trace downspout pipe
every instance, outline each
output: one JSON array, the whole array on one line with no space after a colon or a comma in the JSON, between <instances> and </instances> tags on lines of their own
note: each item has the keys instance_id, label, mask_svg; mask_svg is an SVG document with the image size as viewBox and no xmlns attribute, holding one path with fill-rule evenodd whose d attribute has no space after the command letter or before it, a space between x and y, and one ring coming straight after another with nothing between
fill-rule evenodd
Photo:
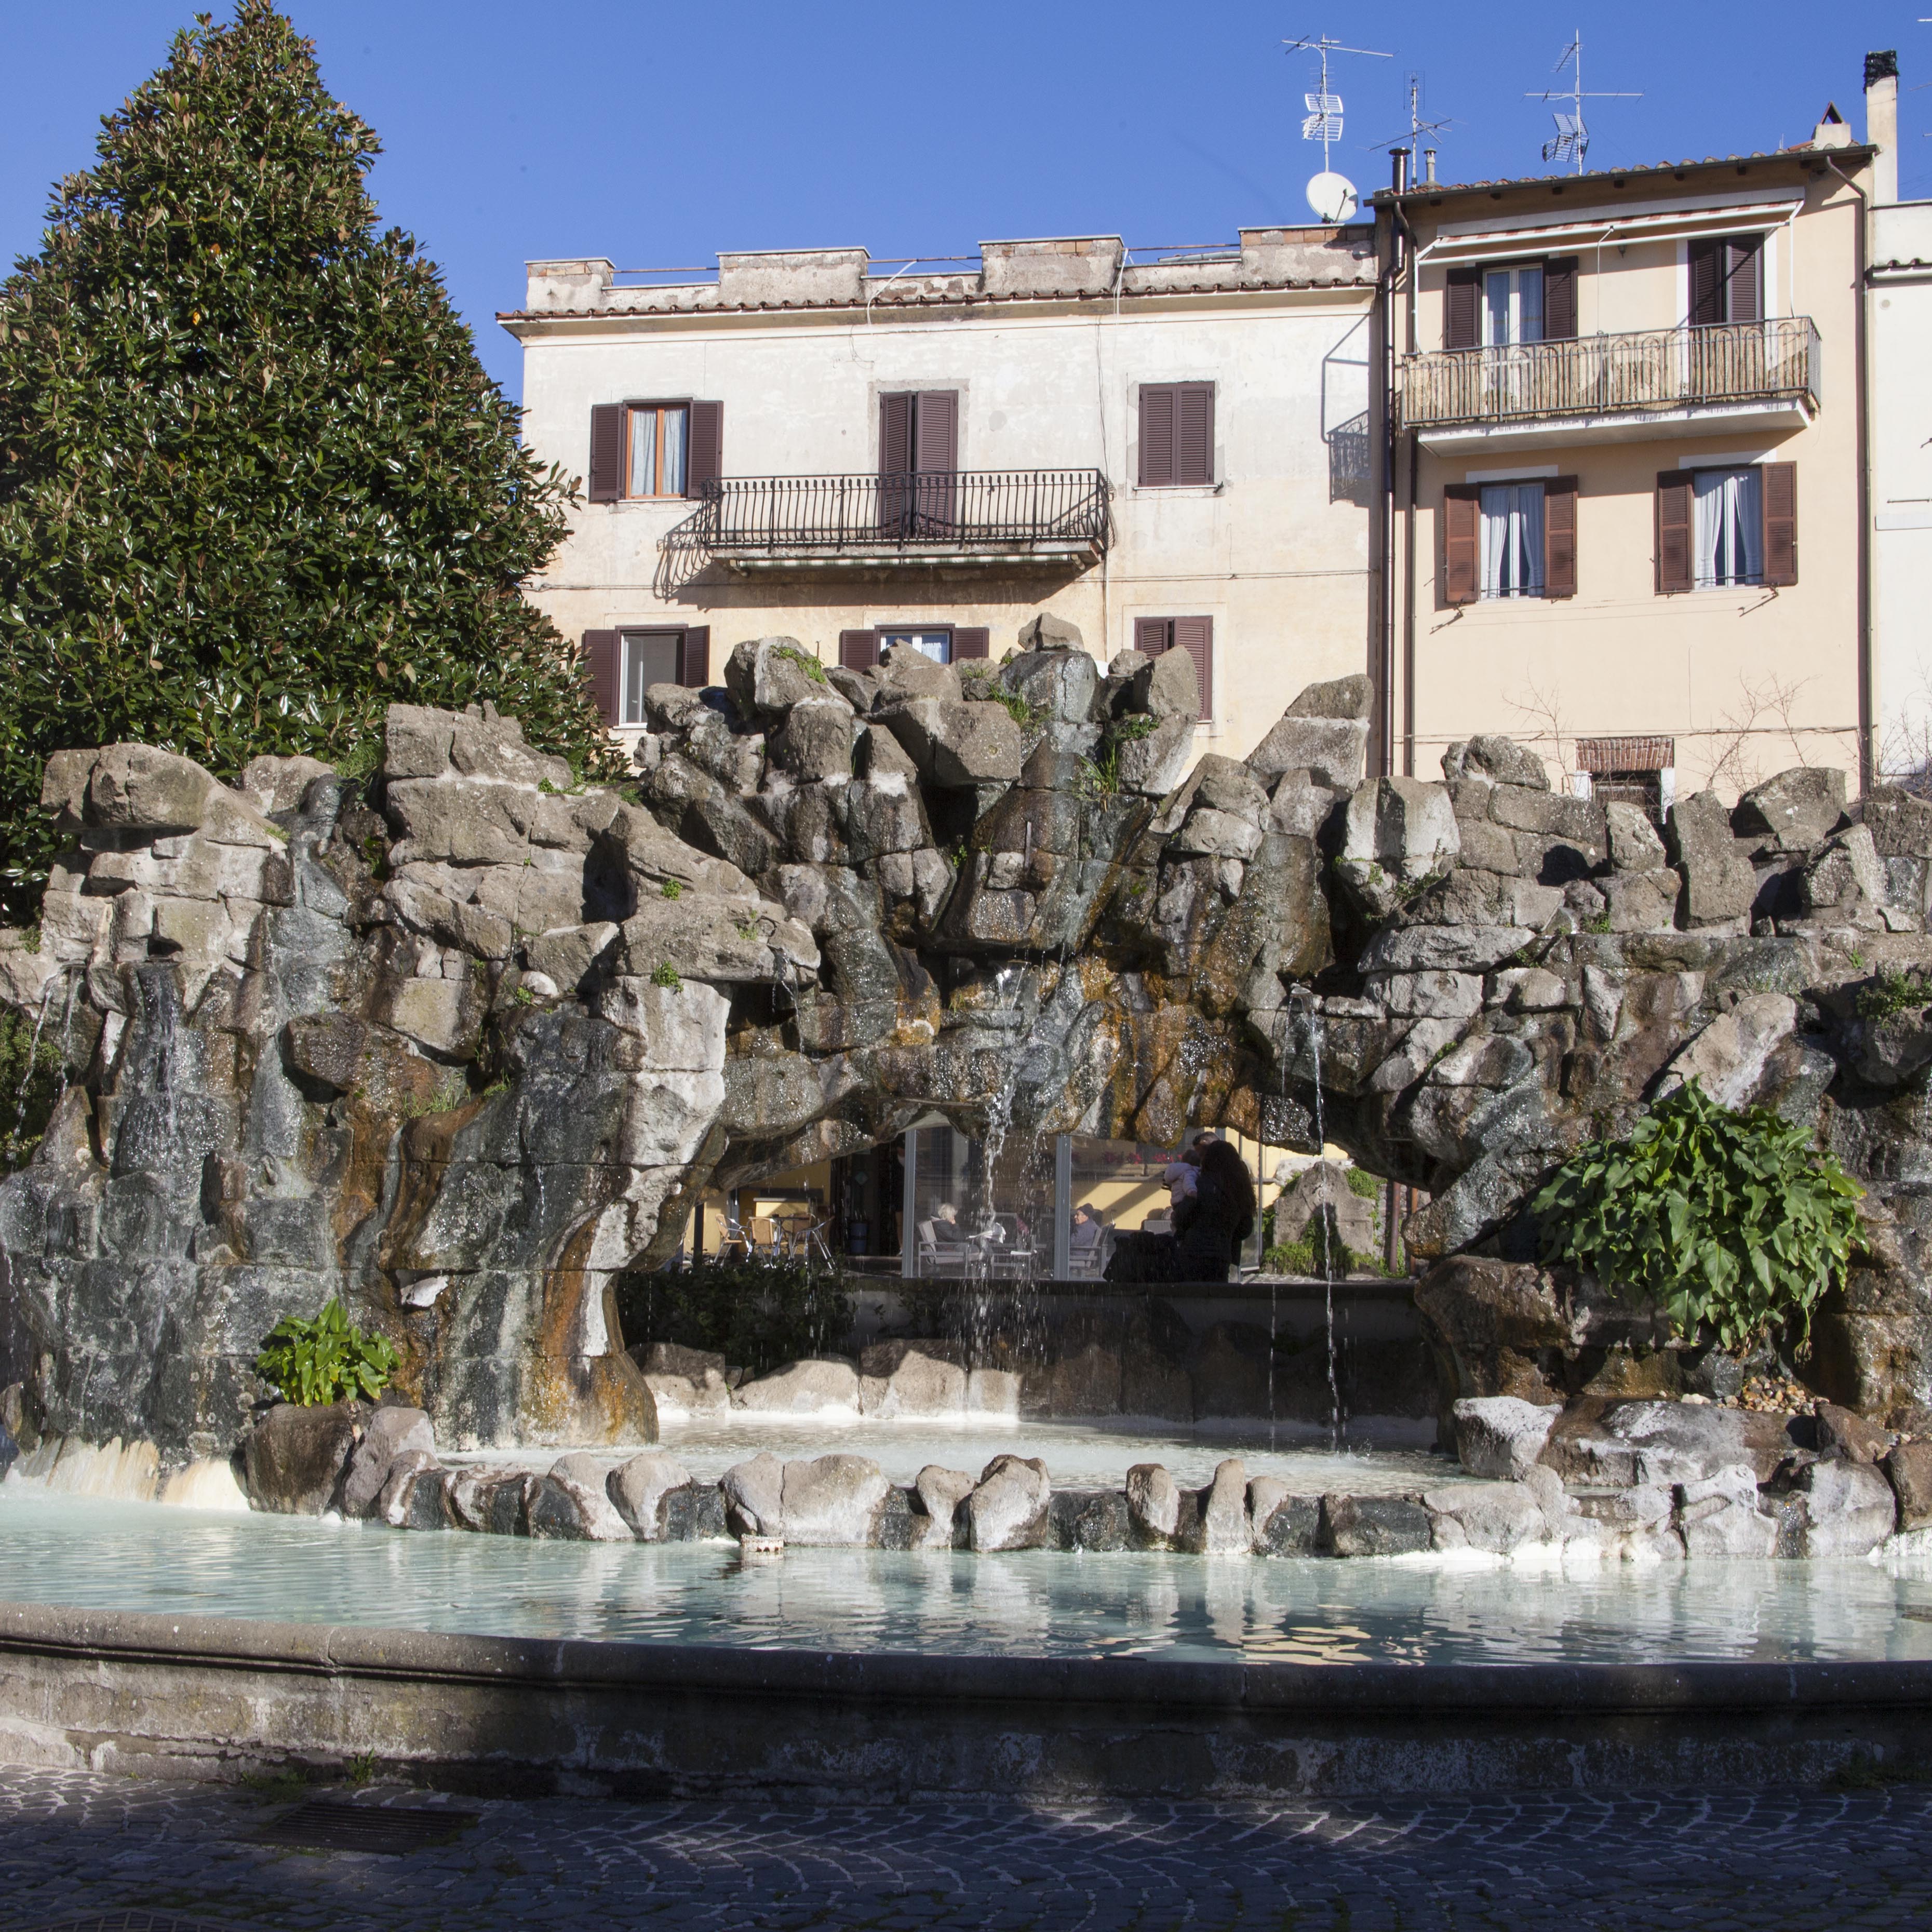
<instances>
[{"instance_id":1,"label":"downspout pipe","mask_svg":"<svg viewBox=\"0 0 1932 1932\"><path fill-rule=\"evenodd\" d=\"M1408 186L1408 150L1400 147L1391 149L1392 178L1391 217L1398 233L1382 287L1385 486L1383 495L1382 770L1390 776L1396 773L1396 616L1393 587L1397 550L1396 516L1400 439L1396 426L1395 298L1396 286L1406 272L1410 274L1412 304L1414 236L1400 200Z\"/></svg>"},{"instance_id":2,"label":"downspout pipe","mask_svg":"<svg viewBox=\"0 0 1932 1932\"><path fill-rule=\"evenodd\" d=\"M1409 433L1406 499L1403 508L1403 608L1402 623L1402 698L1406 715L1402 776L1414 775L1416 496L1419 468L1418 442L1413 430ZM1406 183L1406 150L1398 150L1397 175L1401 184L1392 202L1393 215L1400 230L1402 243L1400 272L1405 279L1407 310L1406 347L1412 354L1417 340L1420 250L1400 197ZM1390 550L1393 556L1395 544L1394 511L1399 441L1395 428L1396 357L1391 302L1388 350L1388 384L1390 425ZM1392 699L1396 650L1394 613L1391 601L1388 643L1389 683ZM1396 774L1394 719L1391 705L1388 729L1388 771Z\"/></svg>"},{"instance_id":3,"label":"downspout pipe","mask_svg":"<svg viewBox=\"0 0 1932 1932\"><path fill-rule=\"evenodd\" d=\"M1859 728L1858 759L1861 793L1868 790L1875 782L1875 667L1873 662L1871 571L1871 484L1868 416L1868 242L1870 200L1866 190L1825 154L1824 166L1858 196L1859 204L1855 240L1855 358L1858 536L1856 556L1858 608L1858 692Z\"/></svg>"}]
</instances>

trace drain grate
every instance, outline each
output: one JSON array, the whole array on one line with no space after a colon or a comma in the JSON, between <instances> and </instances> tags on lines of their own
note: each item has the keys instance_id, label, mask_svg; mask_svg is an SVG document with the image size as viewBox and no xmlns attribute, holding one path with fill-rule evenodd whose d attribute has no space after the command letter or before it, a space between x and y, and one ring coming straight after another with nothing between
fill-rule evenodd
<instances>
[{"instance_id":1,"label":"drain grate","mask_svg":"<svg viewBox=\"0 0 1932 1932\"><path fill-rule=\"evenodd\" d=\"M308 1849L348 1851L397 1856L451 1843L476 1818L476 1813L443 1808L390 1807L314 1799L300 1804L252 1835L255 1842Z\"/></svg>"}]
</instances>

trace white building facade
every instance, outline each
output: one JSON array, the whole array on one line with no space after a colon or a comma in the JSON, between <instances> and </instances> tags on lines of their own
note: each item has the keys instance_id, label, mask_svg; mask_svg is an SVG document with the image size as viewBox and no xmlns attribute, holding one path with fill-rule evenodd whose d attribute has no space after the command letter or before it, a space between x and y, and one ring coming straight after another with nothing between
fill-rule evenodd
<instances>
[{"instance_id":1,"label":"white building facade","mask_svg":"<svg viewBox=\"0 0 1932 1932\"><path fill-rule=\"evenodd\" d=\"M1102 662L1124 650L1188 649L1203 687L1198 747L1245 754L1306 684L1372 668L1368 385L1375 259L1369 228L1248 229L1228 248L1142 260L1112 237L986 244L975 263L876 265L859 248L722 256L715 278L629 286L604 260L532 262L526 308L500 319L525 347L525 435L536 454L586 482L568 539L529 594L584 650L586 669L614 730L639 730L649 683L716 682L734 645L760 635L789 634L824 661L864 665L884 644L908 637L937 657L1001 656L1028 616L1044 610L1070 620Z\"/></svg>"}]
</instances>

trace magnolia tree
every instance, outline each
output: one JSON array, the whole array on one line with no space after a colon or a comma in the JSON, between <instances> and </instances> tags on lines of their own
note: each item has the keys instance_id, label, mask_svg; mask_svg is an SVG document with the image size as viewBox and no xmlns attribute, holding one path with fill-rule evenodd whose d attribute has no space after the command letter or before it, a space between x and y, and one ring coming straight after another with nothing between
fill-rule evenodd
<instances>
[{"instance_id":1,"label":"magnolia tree","mask_svg":"<svg viewBox=\"0 0 1932 1932\"><path fill-rule=\"evenodd\" d=\"M610 755L568 646L519 591L560 538L574 485L523 448L517 410L484 373L436 268L400 230L379 232L364 178L380 148L374 134L322 86L312 47L266 0L242 0L231 25L198 16L160 70L104 123L96 166L59 184L41 249L0 286L0 881L11 916L31 915L52 844L38 805L42 763L52 749L134 739L176 749L226 777L257 752L306 753L354 766L393 699L454 707L487 699L520 718L532 742L595 772Z\"/></svg>"}]
</instances>

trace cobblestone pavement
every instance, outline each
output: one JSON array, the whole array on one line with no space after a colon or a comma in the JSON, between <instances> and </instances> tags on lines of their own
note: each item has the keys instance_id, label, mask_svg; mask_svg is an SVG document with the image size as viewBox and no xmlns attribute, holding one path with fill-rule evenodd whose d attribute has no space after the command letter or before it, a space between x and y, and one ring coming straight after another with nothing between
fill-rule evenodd
<instances>
[{"instance_id":1,"label":"cobblestone pavement","mask_svg":"<svg viewBox=\"0 0 1932 1932\"><path fill-rule=\"evenodd\" d=\"M249 1841L302 1793L273 1788L232 1790L72 1773L0 1769L0 1926L7 1932L104 1920L164 1932L173 1916L201 1926L384 1932L487 1932L495 1928L720 1928L720 1932L1116 1932L1116 1928L1282 1928L1282 1932L1422 1932L1422 1928L1560 1928L1567 1932L1923 1928L1932 1922L1932 1792L1921 1787L1706 1795L1680 1790L1582 1796L1228 1805L934 1802L855 1808L722 1803L482 1801L370 1790L358 1802L450 1804L478 1814L455 1844L398 1856L290 1850Z\"/></svg>"}]
</instances>

